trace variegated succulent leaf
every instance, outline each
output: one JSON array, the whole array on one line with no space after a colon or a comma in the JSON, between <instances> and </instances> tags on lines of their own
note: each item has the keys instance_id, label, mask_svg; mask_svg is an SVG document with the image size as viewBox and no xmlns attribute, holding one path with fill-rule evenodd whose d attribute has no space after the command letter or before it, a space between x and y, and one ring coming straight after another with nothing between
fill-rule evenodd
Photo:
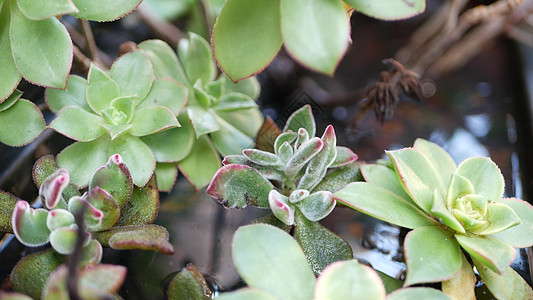
<instances>
[{"instance_id":1,"label":"variegated succulent leaf","mask_svg":"<svg viewBox=\"0 0 533 300\"><path fill-rule=\"evenodd\" d=\"M244 149L243 151L243 155L247 157L252 163L262 166L281 166L282 162L279 157L275 154L265 151L254 149Z\"/></svg>"},{"instance_id":2,"label":"variegated succulent leaf","mask_svg":"<svg viewBox=\"0 0 533 300\"><path fill-rule=\"evenodd\" d=\"M295 220L295 215L294 217L295 211L294 207L289 202L289 198L275 190L271 190L268 195L268 199L270 208L273 214L286 225L293 225Z\"/></svg>"},{"instance_id":3,"label":"variegated succulent leaf","mask_svg":"<svg viewBox=\"0 0 533 300\"><path fill-rule=\"evenodd\" d=\"M289 202L292 203L296 203L301 201L310 195L310 192L307 190L301 189L297 189L292 192L291 193L289 197Z\"/></svg>"},{"instance_id":4,"label":"variegated succulent leaf","mask_svg":"<svg viewBox=\"0 0 533 300\"><path fill-rule=\"evenodd\" d=\"M68 185L70 180L68 171L66 169L60 168L48 177L42 184L39 191L39 195L44 206L48 209L52 209L57 206L62 208L66 208L66 203L62 196L63 191Z\"/></svg>"},{"instance_id":5,"label":"variegated succulent leaf","mask_svg":"<svg viewBox=\"0 0 533 300\"><path fill-rule=\"evenodd\" d=\"M120 216L120 208L114 200L112 196L105 190L97 186L95 186L84 196L85 200L93 207L98 210L103 214L100 224L91 227L91 231L100 231L105 230L113 226L118 220Z\"/></svg>"},{"instance_id":6,"label":"variegated succulent leaf","mask_svg":"<svg viewBox=\"0 0 533 300\"><path fill-rule=\"evenodd\" d=\"M97 228L101 227L102 221L104 217L104 213L89 203L86 198L86 195L82 196L78 196L71 198L68 204L68 209L72 214L77 215L81 210L85 210L84 216L85 224L87 230L92 231Z\"/></svg>"},{"instance_id":7,"label":"variegated succulent leaf","mask_svg":"<svg viewBox=\"0 0 533 300\"><path fill-rule=\"evenodd\" d=\"M335 160L337 155L336 136L332 125L329 125L326 129L321 139L323 146L319 153L313 157L306 168L305 173L300 180L298 184L298 188L312 190L323 179L326 174L327 170Z\"/></svg>"},{"instance_id":8,"label":"variegated succulent leaf","mask_svg":"<svg viewBox=\"0 0 533 300\"><path fill-rule=\"evenodd\" d=\"M90 190L97 186L109 193L119 207L123 207L131 198L133 191L133 182L129 170L123 161L122 157L118 154L113 154L105 165L97 169L90 182L89 189Z\"/></svg>"},{"instance_id":9,"label":"variegated succulent leaf","mask_svg":"<svg viewBox=\"0 0 533 300\"><path fill-rule=\"evenodd\" d=\"M294 142L297 137L297 133L295 132L290 131L288 132L284 132L278 135L274 142L274 152L278 155L279 155L280 147L286 142L290 144Z\"/></svg>"},{"instance_id":10,"label":"variegated succulent leaf","mask_svg":"<svg viewBox=\"0 0 533 300\"><path fill-rule=\"evenodd\" d=\"M284 172L288 178L293 179L297 176L301 169L316 155L322 150L323 144L322 140L318 137L314 137L301 145L298 149L285 165Z\"/></svg>"},{"instance_id":11,"label":"variegated succulent leaf","mask_svg":"<svg viewBox=\"0 0 533 300\"><path fill-rule=\"evenodd\" d=\"M302 213L308 220L313 221L318 221L324 218L330 214L334 208L336 204L336 200L332 198L332 193L327 191L320 191L311 194L300 201L294 204Z\"/></svg>"},{"instance_id":12,"label":"variegated succulent leaf","mask_svg":"<svg viewBox=\"0 0 533 300\"><path fill-rule=\"evenodd\" d=\"M48 228L50 231L54 231L56 229L63 227L67 227L75 223L75 218L73 214L69 211L64 209L54 209L49 212L49 213L47 217L46 224Z\"/></svg>"},{"instance_id":13,"label":"variegated succulent leaf","mask_svg":"<svg viewBox=\"0 0 533 300\"><path fill-rule=\"evenodd\" d=\"M63 255L68 255L73 253L76 243L78 236L78 227L74 224L67 227L62 227L51 231L50 236L50 243L54 249L59 253ZM87 246L91 240L91 235L89 232L85 232L85 237L83 247Z\"/></svg>"},{"instance_id":14,"label":"variegated succulent leaf","mask_svg":"<svg viewBox=\"0 0 533 300\"><path fill-rule=\"evenodd\" d=\"M299 149L301 145L309 140L309 135L308 131L304 128L299 128L298 131L296 140L294 144L294 149L295 151Z\"/></svg>"},{"instance_id":15,"label":"variegated succulent leaf","mask_svg":"<svg viewBox=\"0 0 533 300\"><path fill-rule=\"evenodd\" d=\"M45 209L39 208L32 208L28 202L21 200L16 203L12 216L12 226L14 234L20 242L26 246L34 247L41 246L49 242L50 231L47 225L47 220L49 212Z\"/></svg>"}]
</instances>

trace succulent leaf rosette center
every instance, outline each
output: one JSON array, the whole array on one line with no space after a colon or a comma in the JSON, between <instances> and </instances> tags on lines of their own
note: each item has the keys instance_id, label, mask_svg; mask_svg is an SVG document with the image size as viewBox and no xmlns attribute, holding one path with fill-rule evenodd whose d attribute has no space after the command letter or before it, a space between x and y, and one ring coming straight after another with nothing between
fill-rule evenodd
<instances>
[{"instance_id":1,"label":"succulent leaf rosette center","mask_svg":"<svg viewBox=\"0 0 533 300\"><path fill-rule=\"evenodd\" d=\"M487 209L489 201L487 198L481 195L469 194L456 199L453 203L451 210L453 214L466 230L474 230L482 227L487 224L486 217Z\"/></svg>"}]
</instances>

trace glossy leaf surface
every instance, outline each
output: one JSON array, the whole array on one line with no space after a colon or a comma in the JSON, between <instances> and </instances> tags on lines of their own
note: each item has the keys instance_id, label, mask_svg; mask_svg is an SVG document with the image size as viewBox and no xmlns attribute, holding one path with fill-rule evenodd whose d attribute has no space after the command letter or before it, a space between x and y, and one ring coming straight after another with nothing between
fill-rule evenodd
<instances>
[{"instance_id":1,"label":"glossy leaf surface","mask_svg":"<svg viewBox=\"0 0 533 300\"><path fill-rule=\"evenodd\" d=\"M104 0L95 0L91 1L77 0L72 0L73 2L79 10L79 13L73 14L76 18L86 19L96 21L111 21L122 17L128 14L138 6L142 0L118 0L111 2Z\"/></svg>"},{"instance_id":2,"label":"glossy leaf surface","mask_svg":"<svg viewBox=\"0 0 533 300\"><path fill-rule=\"evenodd\" d=\"M364 0L346 0L347 3L358 11L375 18L386 20L396 20L409 18L421 13L425 10L425 0L412 0L408 1L396 0L375 0L371 2Z\"/></svg>"}]
</instances>

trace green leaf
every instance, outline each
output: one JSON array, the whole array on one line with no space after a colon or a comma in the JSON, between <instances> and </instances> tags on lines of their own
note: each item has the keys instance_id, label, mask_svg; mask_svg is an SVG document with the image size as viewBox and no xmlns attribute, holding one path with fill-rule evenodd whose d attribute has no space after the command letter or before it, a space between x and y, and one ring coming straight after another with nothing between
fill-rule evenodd
<instances>
[{"instance_id":1,"label":"green leaf","mask_svg":"<svg viewBox=\"0 0 533 300\"><path fill-rule=\"evenodd\" d=\"M232 111L257 107L256 102L251 98L245 94L237 93L232 92L224 95L211 107L217 111L231 112Z\"/></svg>"},{"instance_id":2,"label":"green leaf","mask_svg":"<svg viewBox=\"0 0 533 300\"><path fill-rule=\"evenodd\" d=\"M64 107L69 106L73 106L81 108L89 112L91 111L91 109L87 102L86 95L87 81L82 77L75 75L70 75L68 78L68 84L66 90L54 89L46 89L45 93L46 101L53 112L56 113Z\"/></svg>"},{"instance_id":3,"label":"green leaf","mask_svg":"<svg viewBox=\"0 0 533 300\"><path fill-rule=\"evenodd\" d=\"M187 157L177 163L180 170L184 175L188 181L192 183L197 190L202 188L208 184L219 168L221 164L219 155L215 150L207 137L201 136L194 144L192 149Z\"/></svg>"},{"instance_id":4,"label":"green leaf","mask_svg":"<svg viewBox=\"0 0 533 300\"><path fill-rule=\"evenodd\" d=\"M206 40L196 33L190 32L189 33L188 39L181 39L178 46L178 52L180 61L184 64L185 70L191 83L200 80L205 83L212 81L216 78L217 72L217 67L212 57L210 45Z\"/></svg>"},{"instance_id":5,"label":"green leaf","mask_svg":"<svg viewBox=\"0 0 533 300\"><path fill-rule=\"evenodd\" d=\"M88 75L88 80L87 84L86 93L87 102L89 105L96 113L101 114L101 112L110 107L112 100L120 96L120 90L118 85L111 77L98 67L92 63Z\"/></svg>"},{"instance_id":6,"label":"green leaf","mask_svg":"<svg viewBox=\"0 0 533 300\"><path fill-rule=\"evenodd\" d=\"M346 147L340 146L336 146L336 150L337 154L335 160L331 165L330 168L336 168L338 167L347 165L354 162L358 159L358 156L350 149Z\"/></svg>"},{"instance_id":7,"label":"green leaf","mask_svg":"<svg viewBox=\"0 0 533 300\"><path fill-rule=\"evenodd\" d=\"M404 282L400 280L392 277L378 270L374 270L377 272L381 279L385 288L387 294L391 293L396 290L402 288L403 283Z\"/></svg>"},{"instance_id":8,"label":"green leaf","mask_svg":"<svg viewBox=\"0 0 533 300\"><path fill-rule=\"evenodd\" d=\"M329 230L325 228L317 222L310 221L301 214L297 212L296 217L296 225L294 231L295 238L301 246L314 273L319 274L329 265L337 261L353 259L353 253L349 244L341 238Z\"/></svg>"},{"instance_id":9,"label":"green leaf","mask_svg":"<svg viewBox=\"0 0 533 300\"><path fill-rule=\"evenodd\" d=\"M465 222L461 222L451 210L446 207L443 197L436 189L434 192L433 202L430 210L430 214L446 226L447 226L456 231L461 233L465 233L465 228L468 225L472 225ZM466 219L461 219L463 221ZM456 212L457 210L453 211Z\"/></svg>"},{"instance_id":10,"label":"green leaf","mask_svg":"<svg viewBox=\"0 0 533 300\"><path fill-rule=\"evenodd\" d=\"M34 20L43 20L48 18L71 13L77 13L78 9L74 5L71 0L52 0L35 2L31 0L17 0L18 7L27 18Z\"/></svg>"},{"instance_id":11,"label":"green leaf","mask_svg":"<svg viewBox=\"0 0 533 300\"><path fill-rule=\"evenodd\" d=\"M322 180L312 191L329 191L334 193L340 190L346 186L350 183L363 180L360 174L359 170L359 166L356 164L348 164L348 165L337 168L328 173Z\"/></svg>"},{"instance_id":12,"label":"green leaf","mask_svg":"<svg viewBox=\"0 0 533 300\"><path fill-rule=\"evenodd\" d=\"M155 159L149 147L137 137L132 136L128 134L124 134L111 141L109 149L106 157L115 154L120 154L122 157L131 174L133 182L136 186L142 187L146 184L152 175L155 168Z\"/></svg>"},{"instance_id":13,"label":"green leaf","mask_svg":"<svg viewBox=\"0 0 533 300\"><path fill-rule=\"evenodd\" d=\"M121 156L117 154L110 157L105 165L99 168L92 177L89 186L89 190L91 190L97 186L107 192L112 196L115 203L120 207L124 206L130 200L133 190L133 185L130 172L124 163Z\"/></svg>"},{"instance_id":14,"label":"green leaf","mask_svg":"<svg viewBox=\"0 0 533 300\"><path fill-rule=\"evenodd\" d=\"M32 174L33 180L38 189L41 187L45 180L60 168L56 162L54 156L50 155L45 155L38 159L35 163L33 167ZM68 186L63 190L62 195L64 199L69 199L74 196L80 196L79 187L74 184L71 181Z\"/></svg>"},{"instance_id":15,"label":"green leaf","mask_svg":"<svg viewBox=\"0 0 533 300\"><path fill-rule=\"evenodd\" d=\"M11 194L4 191L0 191L0 232L11 233L13 232L12 223L12 217L17 201L22 201Z\"/></svg>"},{"instance_id":16,"label":"green leaf","mask_svg":"<svg viewBox=\"0 0 533 300\"><path fill-rule=\"evenodd\" d=\"M150 148L158 162L175 162L183 159L190 153L195 141L196 142L194 130L186 114L183 114L178 117L179 122L181 123L182 127L171 128L166 130L149 135L141 137L141 140Z\"/></svg>"},{"instance_id":17,"label":"green leaf","mask_svg":"<svg viewBox=\"0 0 533 300\"><path fill-rule=\"evenodd\" d=\"M10 292L0 291L0 297L5 300L32 300L32 298L26 295L20 293Z\"/></svg>"},{"instance_id":18,"label":"green leaf","mask_svg":"<svg viewBox=\"0 0 533 300\"><path fill-rule=\"evenodd\" d=\"M311 190L319 183L326 174L327 170L335 160L337 155L336 142L336 137L335 132L332 125L328 125L321 139L323 143L323 146L320 152L311 160L306 168L305 173L300 180L298 184L298 188Z\"/></svg>"},{"instance_id":19,"label":"green leaf","mask_svg":"<svg viewBox=\"0 0 533 300\"><path fill-rule=\"evenodd\" d=\"M377 300L381 299L385 300L385 290L378 274L371 268L361 264L356 260L333 263L324 270L317 280L314 295L314 299L341 299L360 300L373 299Z\"/></svg>"},{"instance_id":20,"label":"green leaf","mask_svg":"<svg viewBox=\"0 0 533 300\"><path fill-rule=\"evenodd\" d=\"M100 116L90 113L83 109L78 107L68 106L70 107L65 107L59 111L56 117L49 126L51 128L65 136L66 136L77 141L88 142L96 139L107 132L101 126L104 121Z\"/></svg>"},{"instance_id":21,"label":"green leaf","mask_svg":"<svg viewBox=\"0 0 533 300\"><path fill-rule=\"evenodd\" d=\"M175 182L178 175L177 163L164 163L156 162L155 174L157 179L157 185L159 190L162 191L170 192Z\"/></svg>"},{"instance_id":22,"label":"green leaf","mask_svg":"<svg viewBox=\"0 0 533 300\"><path fill-rule=\"evenodd\" d=\"M248 136L230 124L225 121L220 117L216 116L217 121L220 127L217 131L211 133L210 136L213 143L218 152L225 156L229 155L240 154L242 150L248 148L253 147L254 143L253 139Z\"/></svg>"},{"instance_id":23,"label":"green leaf","mask_svg":"<svg viewBox=\"0 0 533 300\"><path fill-rule=\"evenodd\" d=\"M307 163L322 150L324 144L320 138L314 137L301 145L295 152L293 156L289 159L285 166L284 171L287 177L294 178Z\"/></svg>"},{"instance_id":24,"label":"green leaf","mask_svg":"<svg viewBox=\"0 0 533 300\"><path fill-rule=\"evenodd\" d=\"M180 126L174 114L167 108L162 106L160 107L148 107L137 110L134 115L133 119L131 123L132 126L129 132L134 136L144 136L148 135L167 129Z\"/></svg>"},{"instance_id":25,"label":"green leaf","mask_svg":"<svg viewBox=\"0 0 533 300\"><path fill-rule=\"evenodd\" d=\"M489 203L487 208L486 219L488 222L488 226L481 229L472 231L479 235L489 235L501 232L505 230L513 227L521 223L521 219L510 206L506 205L502 203Z\"/></svg>"},{"instance_id":26,"label":"green leaf","mask_svg":"<svg viewBox=\"0 0 533 300\"><path fill-rule=\"evenodd\" d=\"M422 13L425 9L425 0L414 0L408 1L392 0L374 0L370 2L366 0L346 0L346 3L362 13L375 18L386 20L396 20L409 18Z\"/></svg>"},{"instance_id":27,"label":"green leaf","mask_svg":"<svg viewBox=\"0 0 533 300\"><path fill-rule=\"evenodd\" d=\"M0 134L0 142L4 143L11 146L21 146L29 143L39 136L45 129L45 124L44 119L40 111L34 103L24 99L19 99L15 104L8 109L0 113Z\"/></svg>"},{"instance_id":28,"label":"green leaf","mask_svg":"<svg viewBox=\"0 0 533 300\"><path fill-rule=\"evenodd\" d=\"M138 48L142 49L151 61L153 68L155 77L158 79L163 78L170 78L175 80L189 88L191 87L191 83L188 80L184 70L178 60L177 56L169 45L160 40L146 40L139 44L138 43Z\"/></svg>"},{"instance_id":29,"label":"green leaf","mask_svg":"<svg viewBox=\"0 0 533 300\"><path fill-rule=\"evenodd\" d=\"M454 173L457 167L454 161L451 157L446 151L436 144L423 139L418 138L415 142L413 147L423 153L428 159L435 169L439 175L441 182L442 186L448 186L450 182L450 179Z\"/></svg>"},{"instance_id":30,"label":"green leaf","mask_svg":"<svg viewBox=\"0 0 533 300\"><path fill-rule=\"evenodd\" d=\"M269 206L274 216L284 223L284 225L291 226L294 224L295 218L295 210L294 206L288 204L288 197L279 193L278 191L273 189L269 192L268 196L268 200ZM246 193L244 196L246 197Z\"/></svg>"},{"instance_id":31,"label":"green leaf","mask_svg":"<svg viewBox=\"0 0 533 300\"><path fill-rule=\"evenodd\" d=\"M53 231L54 230L62 227L66 227L70 226L75 223L75 219L73 214L67 210L63 209L53 209L48 215L46 222L46 226L47 226L49 230Z\"/></svg>"},{"instance_id":32,"label":"green leaf","mask_svg":"<svg viewBox=\"0 0 533 300\"><path fill-rule=\"evenodd\" d=\"M25 79L35 84L62 89L66 87L68 75L70 71L72 60L72 43L69 35L65 27L61 24L57 18L50 18L38 21L27 19L12 1L11 10L10 35L11 45L11 49L16 67Z\"/></svg>"},{"instance_id":33,"label":"green leaf","mask_svg":"<svg viewBox=\"0 0 533 300\"><path fill-rule=\"evenodd\" d=\"M10 11L8 2L4 3L0 3L0 64L2 67L2 72L0 72L0 104L5 99L14 91L21 79L21 76L18 71L13 58L11 50L9 33Z\"/></svg>"},{"instance_id":34,"label":"green leaf","mask_svg":"<svg viewBox=\"0 0 533 300\"><path fill-rule=\"evenodd\" d=\"M502 241L516 248L523 248L533 246L533 235L530 234L533 232L533 207L528 203L522 200L514 198L503 198L500 203L505 204L513 209L520 219L521 219L522 223L491 236Z\"/></svg>"},{"instance_id":35,"label":"green leaf","mask_svg":"<svg viewBox=\"0 0 533 300\"><path fill-rule=\"evenodd\" d=\"M463 176L470 181L474 188L475 193L486 197L493 202L499 202L504 192L504 179L499 168L490 158L484 157L475 157L464 160L459 166L456 171L456 174Z\"/></svg>"},{"instance_id":36,"label":"green leaf","mask_svg":"<svg viewBox=\"0 0 533 300\"><path fill-rule=\"evenodd\" d=\"M252 299L257 300L274 300L278 299L266 292L258 289L248 288L243 288L236 291L221 294L217 299L222 300L248 300Z\"/></svg>"},{"instance_id":37,"label":"green leaf","mask_svg":"<svg viewBox=\"0 0 533 300\"><path fill-rule=\"evenodd\" d=\"M72 0L76 6L79 10L79 13L73 14L76 18L86 19L96 21L110 21L118 19L123 17L128 14L138 6L142 0L116 0L112 2L105 0L94 0L90 1L80 0Z\"/></svg>"},{"instance_id":38,"label":"green leaf","mask_svg":"<svg viewBox=\"0 0 533 300\"><path fill-rule=\"evenodd\" d=\"M74 227L63 227L55 230L50 233L50 243L54 250L63 255L69 255L73 253L77 239L78 233L78 229Z\"/></svg>"},{"instance_id":39,"label":"green leaf","mask_svg":"<svg viewBox=\"0 0 533 300\"><path fill-rule=\"evenodd\" d=\"M242 152L244 156L246 156L248 160L252 162L253 163L263 166L276 166L281 164L280 160L278 156L272 153L260 150L254 149L244 149Z\"/></svg>"},{"instance_id":40,"label":"green leaf","mask_svg":"<svg viewBox=\"0 0 533 300\"><path fill-rule=\"evenodd\" d=\"M30 254L22 258L13 269L10 276L10 279L13 284L14 290L25 294L35 299L40 299L42 290L50 274L61 264L65 261L65 257L59 254L52 249L49 249L44 251Z\"/></svg>"},{"instance_id":41,"label":"green leaf","mask_svg":"<svg viewBox=\"0 0 533 300\"><path fill-rule=\"evenodd\" d=\"M406 236L404 244L407 268L407 276L404 286L427 282L437 282L450 279L458 273L462 264L461 251L457 242L449 232L445 231L439 226L427 226L417 228L412 231Z\"/></svg>"},{"instance_id":42,"label":"green leaf","mask_svg":"<svg viewBox=\"0 0 533 300\"><path fill-rule=\"evenodd\" d=\"M429 212L433 203L433 194L436 189L440 194L445 195L445 187L442 183L441 178L427 157L421 152L415 149L409 148L393 151L385 151L391 159L403 185L412 198L418 205L421 208L427 212Z\"/></svg>"},{"instance_id":43,"label":"green leaf","mask_svg":"<svg viewBox=\"0 0 533 300\"><path fill-rule=\"evenodd\" d=\"M31 207L29 203L21 200L17 202L13 211L12 224L13 231L18 240L25 246L34 247L41 246L48 243L50 231L46 225L46 221L49 213L46 209L39 208L35 209Z\"/></svg>"},{"instance_id":44,"label":"green leaf","mask_svg":"<svg viewBox=\"0 0 533 300\"><path fill-rule=\"evenodd\" d=\"M509 245L497 239L487 236L479 236L471 235L471 236L456 234L455 237L463 249L467 251L470 255L470 256L479 261L497 273L502 274L507 267L511 264L516 254L514 249Z\"/></svg>"},{"instance_id":45,"label":"green leaf","mask_svg":"<svg viewBox=\"0 0 533 300\"><path fill-rule=\"evenodd\" d=\"M151 88L154 74L153 71L152 66L148 58L143 51L134 51L124 55L114 62L110 70L110 76L117 84L120 89L120 96L135 96L135 103L138 103L146 97Z\"/></svg>"},{"instance_id":46,"label":"green leaf","mask_svg":"<svg viewBox=\"0 0 533 300\"><path fill-rule=\"evenodd\" d=\"M227 0L215 25L212 39L214 56L218 64L231 80L235 82L254 75L260 72L271 62L278 52L282 43L280 16L280 0L258 0L254 1L242 0Z\"/></svg>"},{"instance_id":47,"label":"green leaf","mask_svg":"<svg viewBox=\"0 0 533 300\"><path fill-rule=\"evenodd\" d=\"M0 104L0 112L1 112L5 111L11 107L21 98L22 94L22 92L18 90L15 89L11 95L6 99L2 102Z\"/></svg>"},{"instance_id":48,"label":"green leaf","mask_svg":"<svg viewBox=\"0 0 533 300\"><path fill-rule=\"evenodd\" d=\"M411 203L403 199L390 191L378 186L364 182L356 182L350 184L333 195L335 199L355 209L387 222L400 226L408 228L415 228L423 226L430 226L438 224L423 212Z\"/></svg>"},{"instance_id":49,"label":"green leaf","mask_svg":"<svg viewBox=\"0 0 533 300\"><path fill-rule=\"evenodd\" d=\"M321 220L330 214L336 205L336 201L332 197L332 193L327 191L320 191L312 194L307 197L301 201L295 204L306 218L311 221L317 221Z\"/></svg>"},{"instance_id":50,"label":"green leaf","mask_svg":"<svg viewBox=\"0 0 533 300\"><path fill-rule=\"evenodd\" d=\"M301 249L293 238L283 231L270 225L259 224L240 227L235 233L232 246L234 263L237 270L249 287L267 291L273 296L279 299L306 300L311 299L315 285L315 278Z\"/></svg>"},{"instance_id":51,"label":"green leaf","mask_svg":"<svg viewBox=\"0 0 533 300\"><path fill-rule=\"evenodd\" d=\"M148 107L161 106L168 108L174 115L178 116L183 109L187 101L188 91L181 83L169 78L155 79L148 94L137 107L137 109Z\"/></svg>"},{"instance_id":52,"label":"green leaf","mask_svg":"<svg viewBox=\"0 0 533 300\"><path fill-rule=\"evenodd\" d=\"M316 128L315 121L310 105L305 105L291 114L284 127L282 132L292 131L296 133L301 128L306 129L310 137L314 137L316 133Z\"/></svg>"},{"instance_id":53,"label":"green leaf","mask_svg":"<svg viewBox=\"0 0 533 300\"><path fill-rule=\"evenodd\" d=\"M388 190L407 201L412 203L416 205L416 204L409 195L408 195L396 173L391 169L385 166L378 164L361 164L360 169L365 181L374 185L379 186Z\"/></svg>"},{"instance_id":54,"label":"green leaf","mask_svg":"<svg viewBox=\"0 0 533 300\"><path fill-rule=\"evenodd\" d=\"M187 105L187 114L192 124L198 138L205 134L213 132L219 130L220 126L217 121L215 113L205 109L198 105Z\"/></svg>"},{"instance_id":55,"label":"green leaf","mask_svg":"<svg viewBox=\"0 0 533 300\"><path fill-rule=\"evenodd\" d=\"M92 176L97 169L106 163L108 157L108 149L110 141L108 137L105 135L91 142L77 142L67 147L60 152L57 157L57 162L59 166L68 170L70 178L70 182L82 187L87 186ZM84 155L80 155L81 152Z\"/></svg>"},{"instance_id":56,"label":"green leaf","mask_svg":"<svg viewBox=\"0 0 533 300\"><path fill-rule=\"evenodd\" d=\"M439 290L431 288L423 287L416 287L414 288L407 288L398 290L386 296L386 300L402 300L421 299L444 300L454 300L447 296Z\"/></svg>"},{"instance_id":57,"label":"green leaf","mask_svg":"<svg viewBox=\"0 0 533 300\"><path fill-rule=\"evenodd\" d=\"M533 291L530 285L515 271L511 267L507 267L503 273L501 274L494 272L484 264L477 260L473 259L475 265L483 281L496 299L533 299Z\"/></svg>"},{"instance_id":58,"label":"green leaf","mask_svg":"<svg viewBox=\"0 0 533 300\"><path fill-rule=\"evenodd\" d=\"M210 290L202 274L196 270L192 264L187 264L187 266L174 276L171 281L168 288L167 292L169 299L177 299L200 300L205 300L209 295Z\"/></svg>"},{"instance_id":59,"label":"green leaf","mask_svg":"<svg viewBox=\"0 0 533 300\"><path fill-rule=\"evenodd\" d=\"M248 96L252 99L257 99L260 94L260 85L256 77L252 77L244 79L236 83L232 82L224 73L219 76L224 78L223 82L224 86L225 93L232 93L232 92L244 94Z\"/></svg>"},{"instance_id":60,"label":"green leaf","mask_svg":"<svg viewBox=\"0 0 533 300\"><path fill-rule=\"evenodd\" d=\"M207 189L207 194L214 198L227 208L242 208L248 205L263 207L269 207L268 200L268 195L270 191L274 189L274 186L258 172L254 169L250 167L242 165L231 164L222 167L217 171Z\"/></svg>"},{"instance_id":61,"label":"green leaf","mask_svg":"<svg viewBox=\"0 0 533 300\"><path fill-rule=\"evenodd\" d=\"M135 249L156 251L166 254L174 254L174 247L168 241L169 235L166 229L160 225L148 224L150 225L132 226L128 226L114 227L106 231L93 233L93 237L104 246L119 250Z\"/></svg>"},{"instance_id":62,"label":"green leaf","mask_svg":"<svg viewBox=\"0 0 533 300\"><path fill-rule=\"evenodd\" d=\"M218 111L216 114L232 125L247 135L252 137L256 136L263 123L264 119L262 113L256 108L252 108L248 109L242 109L235 111L230 112L226 112Z\"/></svg>"},{"instance_id":63,"label":"green leaf","mask_svg":"<svg viewBox=\"0 0 533 300\"><path fill-rule=\"evenodd\" d=\"M476 300L475 292L475 288L477 279L475 274L474 274L472 266L463 253L461 256L462 260L461 268L458 274L452 278L448 280L442 282L442 291L447 295L455 299Z\"/></svg>"},{"instance_id":64,"label":"green leaf","mask_svg":"<svg viewBox=\"0 0 533 300\"><path fill-rule=\"evenodd\" d=\"M144 225L153 223L156 219L159 208L159 197L158 188L155 177L152 177L143 188L134 187L133 193L130 200L120 209L120 218L116 224L116 226L138 225Z\"/></svg>"},{"instance_id":65,"label":"green leaf","mask_svg":"<svg viewBox=\"0 0 533 300\"><path fill-rule=\"evenodd\" d=\"M474 194L474 188L468 179L462 176L457 174L453 174L450 181L446 197L446 206L451 209L455 200L467 194Z\"/></svg>"},{"instance_id":66,"label":"green leaf","mask_svg":"<svg viewBox=\"0 0 533 300\"><path fill-rule=\"evenodd\" d=\"M328 74L333 74L336 68L347 48L350 40L350 26L347 14L341 2L334 0L280 0L281 16L281 29L286 49L293 57L307 67Z\"/></svg>"}]
</instances>

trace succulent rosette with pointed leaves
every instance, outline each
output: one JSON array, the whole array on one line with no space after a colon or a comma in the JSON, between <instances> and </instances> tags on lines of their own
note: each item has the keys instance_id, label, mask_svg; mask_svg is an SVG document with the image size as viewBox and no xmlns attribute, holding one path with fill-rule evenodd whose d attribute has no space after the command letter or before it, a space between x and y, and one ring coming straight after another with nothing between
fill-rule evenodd
<instances>
[{"instance_id":1,"label":"succulent rosette with pointed leaves","mask_svg":"<svg viewBox=\"0 0 533 300\"><path fill-rule=\"evenodd\" d=\"M497 298L503 280L500 275L504 274L513 280L517 275L509 267L515 256L515 251L513 247L520 248L533 245L533 237L530 232L533 227L533 207L523 200L512 198L502 198L504 191L504 179L499 169L493 161L485 157L475 157L467 159L457 166L445 150L435 144L422 139L417 139L413 147L386 152L390 159L389 165L379 164L361 165L361 171L366 182L354 182L333 195L335 199L353 208L393 224L414 230L407 235L404 245L407 267L406 286L424 282L438 282L443 281L453 286L455 277L473 277L472 268L461 250L468 254L478 270L483 269L481 277ZM524 287L525 282L518 278L517 285ZM475 280L465 288L473 290ZM525 293L532 293L531 288L524 288ZM509 285L507 291L517 288Z\"/></svg>"},{"instance_id":2,"label":"succulent rosette with pointed leaves","mask_svg":"<svg viewBox=\"0 0 533 300\"><path fill-rule=\"evenodd\" d=\"M315 137L316 127L310 106L304 106L290 116L282 132L275 139L272 152L256 149L244 149L241 155L227 155L222 163L226 164L216 172L206 192L226 208L241 208L251 206L270 209L281 227L295 226L294 235L306 252L315 272L319 273L327 264L341 257L351 258L351 249L344 241L316 222L323 219L334 209L336 202L331 196L335 190L321 189L333 181L349 183L352 176L335 176L334 171L352 167L357 157L349 148L337 147L335 132L331 125L327 127L321 138ZM340 248L336 255L320 254L328 247L334 244Z\"/></svg>"},{"instance_id":3,"label":"succulent rosette with pointed leaves","mask_svg":"<svg viewBox=\"0 0 533 300\"><path fill-rule=\"evenodd\" d=\"M46 99L52 111L58 114L48 127L76 141L61 152L57 158L58 164L69 171L71 181L80 186L86 186L97 168L106 163L107 158L114 153L120 154L129 168L134 184L141 187L147 183L155 170L158 174L158 181L164 190L168 190L173 184L177 174L177 169L165 163L178 161L182 155L182 131L169 131L166 139L151 138L150 136L162 131L180 126L176 116L182 111L187 99L187 89L180 83L170 78L162 78L154 79L153 67L145 53L141 49L125 54L116 60L109 71L102 70L95 65L91 65L87 79L71 74L67 90L46 89ZM166 171L159 173L159 168Z\"/></svg>"},{"instance_id":4,"label":"succulent rosette with pointed leaves","mask_svg":"<svg viewBox=\"0 0 533 300\"><path fill-rule=\"evenodd\" d=\"M164 42L157 40L144 41L138 45L149 57L154 69L155 78L171 78L183 84L189 90L189 98L184 112L180 117L182 128L165 131L152 136L142 137L147 142L153 139L167 141L171 131L179 131L182 135L181 145L182 149L178 162L179 169L198 190L209 183L213 175L220 167L220 155L240 154L242 150L253 146L253 139L264 121L255 101L259 97L260 87L258 81L254 78L250 78L237 84L232 83L225 75L217 76L217 68L212 56L208 42L197 34L190 33L188 39L181 39L177 54ZM154 154L158 155L158 151L154 150Z\"/></svg>"},{"instance_id":5,"label":"succulent rosette with pointed leaves","mask_svg":"<svg viewBox=\"0 0 533 300\"><path fill-rule=\"evenodd\" d=\"M66 14L70 14L78 18L96 21L111 21L123 17L137 7L142 0L119 0L113 1L95 0L50 0L42 1L20 0L6 0L0 2L0 64L2 68L0 75L0 103L9 97L23 77L28 81L38 85L62 89L66 87L68 75L72 64L73 50L71 39L67 30L57 17Z\"/></svg>"}]
</instances>

